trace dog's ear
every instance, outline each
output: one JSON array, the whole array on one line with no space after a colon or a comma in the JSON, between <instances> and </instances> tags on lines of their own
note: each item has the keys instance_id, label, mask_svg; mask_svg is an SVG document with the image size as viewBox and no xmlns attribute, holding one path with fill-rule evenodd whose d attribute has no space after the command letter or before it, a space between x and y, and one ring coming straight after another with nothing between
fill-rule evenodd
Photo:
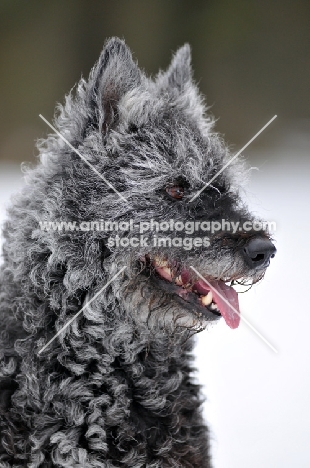
<instances>
[{"instance_id":1,"label":"dog's ear","mask_svg":"<svg viewBox=\"0 0 310 468\"><path fill-rule=\"evenodd\" d=\"M175 88L179 91L182 92L186 84L192 81L191 54L191 52L189 44L185 44L176 52L169 67L166 72L159 74L157 79L158 85L162 88Z\"/></svg>"},{"instance_id":2,"label":"dog's ear","mask_svg":"<svg viewBox=\"0 0 310 468\"><path fill-rule=\"evenodd\" d=\"M213 125L213 120L211 116L206 116L205 112L206 110L203 97L200 94L198 89L193 80L191 62L191 50L189 45L185 43L175 54L168 69L164 72L160 72L157 76L156 81L156 85L160 93L162 92L171 94L173 99L173 105L177 105L178 109L191 120L193 119L203 134L208 134Z\"/></svg>"},{"instance_id":3,"label":"dog's ear","mask_svg":"<svg viewBox=\"0 0 310 468\"><path fill-rule=\"evenodd\" d=\"M93 82L92 93L92 100L99 110L99 123L104 133L117 122L118 114L118 103L125 93L139 86L141 82L141 72L133 59L130 51L125 42L117 38L111 38L106 43L97 64L93 70L91 80Z\"/></svg>"}]
</instances>

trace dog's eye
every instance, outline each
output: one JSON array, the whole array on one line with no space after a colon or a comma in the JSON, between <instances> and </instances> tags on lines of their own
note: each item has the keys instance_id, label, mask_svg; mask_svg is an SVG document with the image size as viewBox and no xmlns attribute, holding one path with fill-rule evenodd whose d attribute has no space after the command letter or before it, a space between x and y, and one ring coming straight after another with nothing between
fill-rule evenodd
<instances>
[{"instance_id":1,"label":"dog's eye","mask_svg":"<svg viewBox=\"0 0 310 468\"><path fill-rule=\"evenodd\" d=\"M171 186L173 187L168 187L166 188L166 192L172 197L176 199L182 199L184 194L184 188L181 186Z\"/></svg>"}]
</instances>

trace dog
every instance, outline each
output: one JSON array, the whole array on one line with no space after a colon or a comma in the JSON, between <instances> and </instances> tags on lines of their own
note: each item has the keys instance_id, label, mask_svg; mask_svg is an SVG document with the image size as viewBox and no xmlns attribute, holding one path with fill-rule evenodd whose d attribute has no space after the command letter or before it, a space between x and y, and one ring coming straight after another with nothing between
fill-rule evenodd
<instances>
[{"instance_id":1,"label":"dog","mask_svg":"<svg viewBox=\"0 0 310 468\"><path fill-rule=\"evenodd\" d=\"M28 171L26 188L13 200L4 229L3 263L1 267L1 292L0 455L1 467L77 467L82 468L115 467L154 468L165 467L206 468L211 467L209 433L201 413L202 394L193 376L192 351L196 334L221 318L233 329L239 325L240 317L237 294L232 285L236 283L253 284L262 278L276 250L264 225L251 214L241 200L240 193L246 170L243 160L232 157L222 139L213 129L214 123L193 80L189 46L185 45L176 52L168 69L151 80L139 69L129 49L121 39L108 40L87 81L83 78L57 109L53 132L37 143L41 159L37 167Z\"/></svg>"}]
</instances>

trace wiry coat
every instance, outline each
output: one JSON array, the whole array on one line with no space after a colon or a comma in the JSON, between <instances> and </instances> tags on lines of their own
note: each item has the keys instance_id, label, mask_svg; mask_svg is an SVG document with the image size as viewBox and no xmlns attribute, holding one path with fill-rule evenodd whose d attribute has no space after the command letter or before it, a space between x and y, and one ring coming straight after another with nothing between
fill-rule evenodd
<instances>
[{"instance_id":1,"label":"wiry coat","mask_svg":"<svg viewBox=\"0 0 310 468\"><path fill-rule=\"evenodd\" d=\"M229 165L193 203L188 200L228 161L229 153L219 136L212 131L212 120L204 115L205 108L191 77L189 46L185 46L177 52L168 71L151 80L140 71L124 43L116 38L107 43L87 82L81 79L75 91L68 96L64 106L59 106L55 121L56 128L127 201L121 198L56 134L50 134L46 140L39 141L40 165L28 172L26 188L14 200L4 230L4 262L1 269L0 467L78 467L82 468L115 467L210 467L208 431L201 417L200 388L193 380L191 335L205 327L211 316L202 317L184 307L154 281L141 259L156 256L197 268L201 274L213 278L250 278L254 282L258 277L245 263L240 250L248 235L213 236L210 247L187 250L179 246L169 250L148 246L116 248L108 244L108 233L95 231L40 230L39 221L131 220L185 220L252 219L239 200L238 187L243 168L240 162ZM39 355L40 349L125 265L125 270ZM171 199L164 188L175 184L181 184L187 189L182 200ZM138 236L138 230L118 234L129 237Z\"/></svg>"}]
</instances>

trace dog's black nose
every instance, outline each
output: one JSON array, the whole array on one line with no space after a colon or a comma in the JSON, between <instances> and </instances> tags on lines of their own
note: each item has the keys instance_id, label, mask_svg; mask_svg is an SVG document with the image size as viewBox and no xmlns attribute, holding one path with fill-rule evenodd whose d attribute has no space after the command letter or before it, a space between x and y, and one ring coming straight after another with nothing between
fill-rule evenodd
<instances>
[{"instance_id":1,"label":"dog's black nose","mask_svg":"<svg viewBox=\"0 0 310 468\"><path fill-rule=\"evenodd\" d=\"M276 249L273 244L269 239L261 237L252 238L244 248L244 252L246 260L248 264L251 268L262 269L268 267L271 258L275 257Z\"/></svg>"}]
</instances>

